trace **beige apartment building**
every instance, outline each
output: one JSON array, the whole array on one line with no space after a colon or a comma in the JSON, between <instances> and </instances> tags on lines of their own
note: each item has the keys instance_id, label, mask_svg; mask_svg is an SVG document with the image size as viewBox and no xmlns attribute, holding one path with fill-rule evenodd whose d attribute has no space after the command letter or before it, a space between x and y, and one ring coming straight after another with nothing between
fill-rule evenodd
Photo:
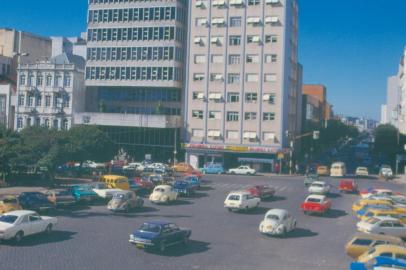
<instances>
[{"instance_id":1,"label":"beige apartment building","mask_svg":"<svg viewBox=\"0 0 406 270\"><path fill-rule=\"evenodd\" d=\"M284 152L289 144L289 138L300 131L301 77L301 68L298 62L298 5L296 0L240 0L218 1L201 0L203 1L191 1L189 9L189 36L188 67L185 113L186 141L184 146L186 150L186 161L198 168L209 162L223 163L227 167L234 166L240 163L247 163L264 170L271 170L276 161L277 153Z\"/></svg>"}]
</instances>

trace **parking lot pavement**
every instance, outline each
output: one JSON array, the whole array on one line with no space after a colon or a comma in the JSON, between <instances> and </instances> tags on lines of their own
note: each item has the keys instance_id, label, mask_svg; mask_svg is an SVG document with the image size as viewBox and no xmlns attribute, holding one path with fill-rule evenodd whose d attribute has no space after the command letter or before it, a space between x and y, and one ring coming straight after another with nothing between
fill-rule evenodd
<instances>
[{"instance_id":1,"label":"parking lot pavement","mask_svg":"<svg viewBox=\"0 0 406 270\"><path fill-rule=\"evenodd\" d=\"M339 194L335 187L330 196L333 202L332 211L324 217L306 216L299 210L299 205L307 194L301 178L257 176L253 177L237 176L204 176L204 186L193 198L183 198L171 205L154 205L146 201L144 209L126 214L108 212L105 205L85 206L71 210L59 210L56 214L59 223L52 235L28 238L18 246L7 243L0 245L0 253L1 269L14 270L36 269L40 270L105 269L169 269L244 270L248 269L309 270L347 269L350 260L344 253L344 245L355 231L355 218L350 214L351 204L359 197L349 194ZM134 247L128 243L129 234L147 220L167 220L192 229L191 240L187 247L179 247L162 254L147 253ZM230 213L224 209L223 204L225 197L229 191L243 188L255 184L269 184L275 187L277 191L275 198L261 203L258 209L245 213ZM258 225L269 208L286 208L297 220L299 227L285 238L274 238L263 236L258 232ZM404 192L404 186L369 179L359 179L360 187L387 187ZM333 186L338 186L338 180L326 178Z\"/></svg>"},{"instance_id":2,"label":"parking lot pavement","mask_svg":"<svg viewBox=\"0 0 406 270\"><path fill-rule=\"evenodd\" d=\"M7 195L18 195L23 192L41 192L45 190L45 188L39 187L7 187L3 188L0 188L0 196Z\"/></svg>"}]
</instances>

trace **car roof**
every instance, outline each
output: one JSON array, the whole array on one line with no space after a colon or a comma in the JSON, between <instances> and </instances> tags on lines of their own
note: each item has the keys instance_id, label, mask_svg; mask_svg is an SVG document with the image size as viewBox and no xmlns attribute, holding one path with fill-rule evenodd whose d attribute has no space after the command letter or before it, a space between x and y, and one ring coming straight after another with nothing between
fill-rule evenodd
<instances>
[{"instance_id":1,"label":"car roof","mask_svg":"<svg viewBox=\"0 0 406 270\"><path fill-rule=\"evenodd\" d=\"M17 211L13 211L5 213L4 215L11 215L18 216L22 216L30 214L38 214L34 211L28 210L15 210Z\"/></svg>"},{"instance_id":2,"label":"car roof","mask_svg":"<svg viewBox=\"0 0 406 270\"><path fill-rule=\"evenodd\" d=\"M382 245L376 245L375 248L376 251L398 251L405 252L406 254L406 247L404 246L395 245L391 244L384 244Z\"/></svg>"},{"instance_id":3,"label":"car roof","mask_svg":"<svg viewBox=\"0 0 406 270\"><path fill-rule=\"evenodd\" d=\"M285 214L289 213L288 212L287 210L283 209L272 209L268 211L267 211L265 215L274 214L279 216Z\"/></svg>"},{"instance_id":4,"label":"car roof","mask_svg":"<svg viewBox=\"0 0 406 270\"><path fill-rule=\"evenodd\" d=\"M312 198L318 199L322 200L326 198L326 197L327 196L323 195L311 194L313 195L310 195L305 199Z\"/></svg>"},{"instance_id":5,"label":"car roof","mask_svg":"<svg viewBox=\"0 0 406 270\"><path fill-rule=\"evenodd\" d=\"M375 216L377 217L373 217L380 220L381 221L399 221L399 219L391 217L381 216Z\"/></svg>"},{"instance_id":6,"label":"car roof","mask_svg":"<svg viewBox=\"0 0 406 270\"><path fill-rule=\"evenodd\" d=\"M323 181L315 181L311 184L323 184L323 185L327 183Z\"/></svg>"},{"instance_id":7,"label":"car roof","mask_svg":"<svg viewBox=\"0 0 406 270\"><path fill-rule=\"evenodd\" d=\"M228 194L231 195L231 194L238 195L248 195L252 194L250 192L241 190L242 191L232 191Z\"/></svg>"},{"instance_id":8,"label":"car roof","mask_svg":"<svg viewBox=\"0 0 406 270\"><path fill-rule=\"evenodd\" d=\"M359 232L355 234L351 239L358 238L374 240L389 240L393 242L397 242L400 244L404 244L403 240L400 238L395 236L387 235L375 234L367 233L363 233Z\"/></svg>"}]
</instances>

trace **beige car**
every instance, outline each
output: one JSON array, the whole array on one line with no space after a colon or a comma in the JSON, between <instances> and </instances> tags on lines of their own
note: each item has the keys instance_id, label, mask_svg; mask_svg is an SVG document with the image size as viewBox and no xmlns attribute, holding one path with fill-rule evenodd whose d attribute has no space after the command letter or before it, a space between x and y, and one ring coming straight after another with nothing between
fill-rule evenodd
<instances>
[{"instance_id":1,"label":"beige car","mask_svg":"<svg viewBox=\"0 0 406 270\"><path fill-rule=\"evenodd\" d=\"M169 185L159 185L154 188L154 189L152 193L149 198L149 200L153 203L169 203L172 201L176 201L178 196L178 193L174 191L173 187Z\"/></svg>"},{"instance_id":2,"label":"beige car","mask_svg":"<svg viewBox=\"0 0 406 270\"><path fill-rule=\"evenodd\" d=\"M369 176L368 168L364 167L357 167L356 172L357 173L355 173L357 177L365 177Z\"/></svg>"},{"instance_id":3,"label":"beige car","mask_svg":"<svg viewBox=\"0 0 406 270\"><path fill-rule=\"evenodd\" d=\"M345 245L346 254L352 258L356 259L371 248L375 247L377 245L402 245L403 247L404 243L403 240L400 238L392 236L375 234L358 233L353 236L351 240Z\"/></svg>"}]
</instances>

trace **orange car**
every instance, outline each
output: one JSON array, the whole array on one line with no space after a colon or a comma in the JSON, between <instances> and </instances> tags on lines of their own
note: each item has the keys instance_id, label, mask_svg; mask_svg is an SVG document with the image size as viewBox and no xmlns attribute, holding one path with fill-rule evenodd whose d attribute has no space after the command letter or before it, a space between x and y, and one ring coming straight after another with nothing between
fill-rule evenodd
<instances>
[{"instance_id":1,"label":"orange car","mask_svg":"<svg viewBox=\"0 0 406 270\"><path fill-rule=\"evenodd\" d=\"M172 167L175 172L190 173L191 173L196 170L189 164L187 163L178 163L176 164Z\"/></svg>"},{"instance_id":2,"label":"orange car","mask_svg":"<svg viewBox=\"0 0 406 270\"><path fill-rule=\"evenodd\" d=\"M17 198L14 196L8 195L10 196L5 196L0 202L0 214L6 213L12 211L18 210L22 210L22 208L19 203Z\"/></svg>"}]
</instances>

